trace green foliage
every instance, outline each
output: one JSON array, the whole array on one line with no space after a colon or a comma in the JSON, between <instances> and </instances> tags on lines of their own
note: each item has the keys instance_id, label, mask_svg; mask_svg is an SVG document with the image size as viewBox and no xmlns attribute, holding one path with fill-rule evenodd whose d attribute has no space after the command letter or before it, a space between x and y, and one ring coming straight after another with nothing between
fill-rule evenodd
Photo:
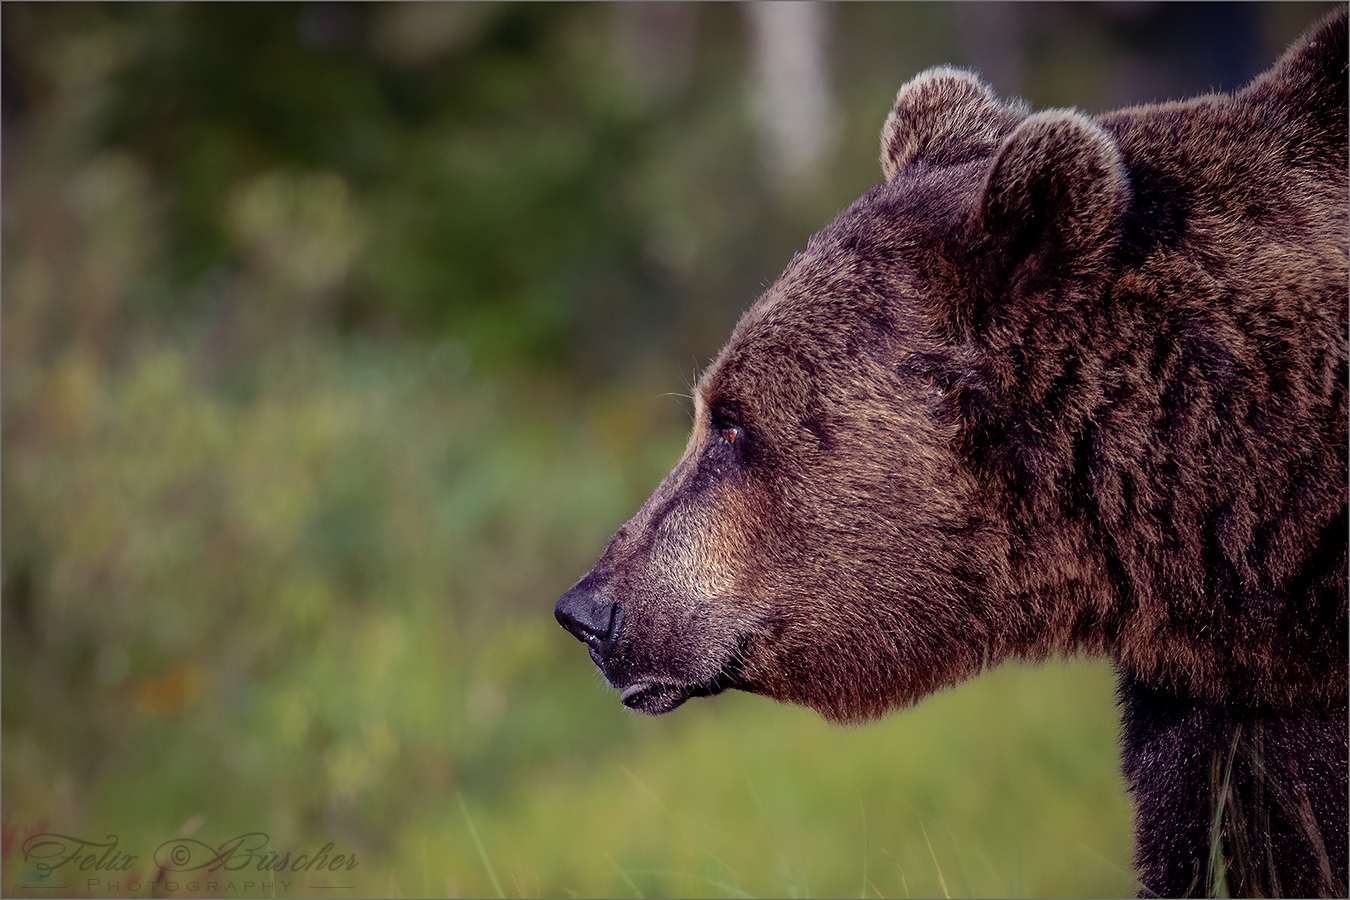
<instances>
[{"instance_id":1,"label":"green foliage","mask_svg":"<svg viewBox=\"0 0 1350 900\"><path fill-rule=\"evenodd\" d=\"M77 353L55 365L5 461L6 529L17 515L28 531L6 549L7 590L26 576L30 596L7 599L30 611L7 621L3 661L6 816L23 830L45 820L77 834L113 834L141 856L198 816L216 840L265 829L280 847L334 840L363 860L360 891L453 892L481 895L494 890L453 795L461 793L505 888L513 893L766 894L851 891L864 877L884 893L931 893L939 866L954 891L1004 893L1129 887L1126 809L1115 774L1109 676L1102 667L1034 672L1011 668L865 730L834 729L808 713L736 696L694 703L671 719L648 721L626 714L547 613L551 599L680 450L677 428L642 453L613 424L637 421L636 399L614 394L579 409L539 384L510 386L467 379L451 352L396 353L357 342L296 345L256 362L267 391L234 398L206 389L181 349L161 348L111 377ZM1029 861L1036 847L1056 848L1042 863Z\"/></svg>"},{"instance_id":2,"label":"green foliage","mask_svg":"<svg viewBox=\"0 0 1350 900\"><path fill-rule=\"evenodd\" d=\"M220 314L219 305L238 304L245 319L261 319L245 337L333 321L345 328L394 327L408 334L457 337L481 364L579 367L601 375L650 346L672 317L670 272L648 252L656 206L674 210L692 206L681 193L701 190L693 165L716 165L722 180L702 192L708 219L724 219L728 201L750 211L770 206L751 170L751 145L737 116L709 128L700 119L721 113L711 85L696 84L682 104L646 102L609 71L609 9L596 6L447 6L442 15L453 51L422 62L362 36L391 30L399 8L300 5L128 4L120 7L41 12L23 6L10 16L21 35L33 31L53 46L55 73L34 62L33 81L66 77L83 108L82 141L130 155L168 223L158 283L136 310L142 315ZM68 75L65 56L85 55L85 84ZM692 129L697 140L714 142L693 156L678 136ZM211 276L229 273L230 290L210 289ZM737 249L706 244L714 261ZM740 168L742 183L725 183Z\"/></svg>"}]
</instances>

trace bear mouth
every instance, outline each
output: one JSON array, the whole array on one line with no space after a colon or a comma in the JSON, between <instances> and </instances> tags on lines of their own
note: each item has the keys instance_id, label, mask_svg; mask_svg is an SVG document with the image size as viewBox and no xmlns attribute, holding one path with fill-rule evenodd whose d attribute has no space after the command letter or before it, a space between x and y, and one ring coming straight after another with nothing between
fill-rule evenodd
<instances>
[{"instance_id":1,"label":"bear mouth","mask_svg":"<svg viewBox=\"0 0 1350 900\"><path fill-rule=\"evenodd\" d=\"M660 715L672 711L692 697L711 696L722 692L728 686L720 676L708 685L680 685L648 681L638 681L625 688L620 696L620 701L629 708L650 715Z\"/></svg>"},{"instance_id":2,"label":"bear mouth","mask_svg":"<svg viewBox=\"0 0 1350 900\"><path fill-rule=\"evenodd\" d=\"M743 646L740 651L732 654L731 658L715 676L705 682L691 684L651 679L638 679L627 685L621 692L620 701L629 708L650 715L660 715L674 710L690 698L714 696L730 688L747 687L739 678L741 663L744 655Z\"/></svg>"},{"instance_id":3,"label":"bear mouth","mask_svg":"<svg viewBox=\"0 0 1350 900\"><path fill-rule=\"evenodd\" d=\"M633 681L621 690L620 700L628 708L651 715L660 715L674 710L690 698L716 695L733 686L737 666L733 663L728 665L708 682L692 684L641 678ZM606 656L605 641L586 640L589 654L593 662L609 682L617 688L623 676L615 672Z\"/></svg>"},{"instance_id":4,"label":"bear mouth","mask_svg":"<svg viewBox=\"0 0 1350 900\"><path fill-rule=\"evenodd\" d=\"M650 682L637 682L627 687L620 696L620 701L629 708L651 715L660 715L674 710L691 696L689 689L683 687Z\"/></svg>"}]
</instances>

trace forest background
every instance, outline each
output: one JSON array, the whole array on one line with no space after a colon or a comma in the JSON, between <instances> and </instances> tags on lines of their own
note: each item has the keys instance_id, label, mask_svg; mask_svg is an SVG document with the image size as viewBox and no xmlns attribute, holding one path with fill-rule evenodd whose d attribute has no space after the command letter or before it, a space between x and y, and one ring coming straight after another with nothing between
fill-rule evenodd
<instances>
[{"instance_id":1,"label":"forest background","mask_svg":"<svg viewBox=\"0 0 1350 900\"><path fill-rule=\"evenodd\" d=\"M3 892L6 896L488 896L1131 895L1129 804L1117 772L1112 674L1102 661L1006 666L865 728L832 728L810 712L739 694L694 702L660 720L629 714L551 609L679 455L689 423L688 389L738 317L811 234L878 179L877 134L897 88L923 67L947 62L979 69L1001 95L1089 111L1241 87L1326 8L1327 4L1105 4L3 4L3 43L2 492ZM269 854L344 854L341 870L172 872L166 852L195 852L261 833ZM50 833L116 846L102 867L54 869Z\"/></svg>"}]
</instances>

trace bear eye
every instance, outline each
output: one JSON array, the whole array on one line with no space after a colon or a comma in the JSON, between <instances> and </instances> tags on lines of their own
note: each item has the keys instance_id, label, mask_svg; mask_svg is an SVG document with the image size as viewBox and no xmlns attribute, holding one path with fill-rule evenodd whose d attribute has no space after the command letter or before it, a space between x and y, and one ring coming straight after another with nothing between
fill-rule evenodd
<instances>
[{"instance_id":1,"label":"bear eye","mask_svg":"<svg viewBox=\"0 0 1350 900\"><path fill-rule=\"evenodd\" d=\"M733 445L743 438L743 432L740 427L732 425L722 427L719 431L719 436L722 442L728 445Z\"/></svg>"}]
</instances>

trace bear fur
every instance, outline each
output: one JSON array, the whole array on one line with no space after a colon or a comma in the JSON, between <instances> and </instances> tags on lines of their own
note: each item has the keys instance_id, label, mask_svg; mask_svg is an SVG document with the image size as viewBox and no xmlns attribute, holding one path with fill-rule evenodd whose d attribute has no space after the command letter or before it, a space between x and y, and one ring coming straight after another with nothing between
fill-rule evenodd
<instances>
[{"instance_id":1,"label":"bear fur","mask_svg":"<svg viewBox=\"0 0 1350 900\"><path fill-rule=\"evenodd\" d=\"M1111 657L1119 671L1124 773L1136 808L1136 857L1143 894L1345 894L1347 882L1347 328L1347 15L1330 13L1245 90L1091 116L1003 101L969 72L934 68L902 87L881 133L883 181L816 235L744 317L696 387L693 432L680 461L555 610L631 708L658 715L693 697L737 688L812 707L834 721L872 718L1007 659L1086 654Z\"/></svg>"}]
</instances>

